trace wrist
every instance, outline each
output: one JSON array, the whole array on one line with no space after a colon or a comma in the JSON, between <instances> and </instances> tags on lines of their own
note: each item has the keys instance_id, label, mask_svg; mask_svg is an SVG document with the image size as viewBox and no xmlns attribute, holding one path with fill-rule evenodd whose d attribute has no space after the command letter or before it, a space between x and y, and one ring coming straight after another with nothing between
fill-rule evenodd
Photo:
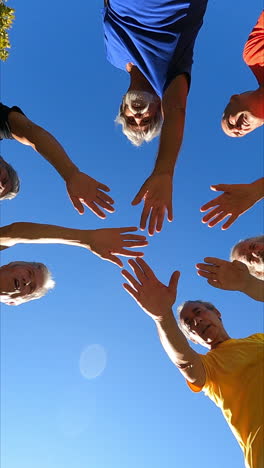
<instances>
[{"instance_id":1,"label":"wrist","mask_svg":"<svg viewBox=\"0 0 264 468\"><path fill-rule=\"evenodd\" d=\"M174 321L175 323L175 319L172 308L167 308L169 309L160 310L153 318L154 322L158 325L159 325L163 328L171 327L170 326Z\"/></svg>"},{"instance_id":2,"label":"wrist","mask_svg":"<svg viewBox=\"0 0 264 468\"><path fill-rule=\"evenodd\" d=\"M80 172L80 171L77 166L76 166L71 162L69 163L67 163L64 168L60 171L60 174L67 184L69 182L72 177L79 174Z\"/></svg>"},{"instance_id":3,"label":"wrist","mask_svg":"<svg viewBox=\"0 0 264 468\"><path fill-rule=\"evenodd\" d=\"M253 182L252 181L251 187L252 185L253 189L256 201L257 201L261 200L264 196L264 178L261 178L257 180Z\"/></svg>"}]
</instances>

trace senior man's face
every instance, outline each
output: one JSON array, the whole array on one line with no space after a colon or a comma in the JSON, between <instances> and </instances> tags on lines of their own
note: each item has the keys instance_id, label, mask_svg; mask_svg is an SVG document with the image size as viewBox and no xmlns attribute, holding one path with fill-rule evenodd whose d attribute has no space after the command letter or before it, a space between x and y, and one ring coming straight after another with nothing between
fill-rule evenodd
<instances>
[{"instance_id":1,"label":"senior man's face","mask_svg":"<svg viewBox=\"0 0 264 468\"><path fill-rule=\"evenodd\" d=\"M44 285L44 275L43 271L30 263L18 264L13 262L0 267L0 301L8 305L19 305L26 297L31 295Z\"/></svg>"},{"instance_id":2,"label":"senior man's face","mask_svg":"<svg viewBox=\"0 0 264 468\"><path fill-rule=\"evenodd\" d=\"M187 329L190 336L191 341L206 347L211 348L218 343L220 337L223 329L222 323L220 319L221 315L217 309L210 310L203 304L197 302L193 302L185 305L182 310L180 314L180 320L183 327Z\"/></svg>"},{"instance_id":3,"label":"senior man's face","mask_svg":"<svg viewBox=\"0 0 264 468\"><path fill-rule=\"evenodd\" d=\"M9 175L9 174L6 168L6 164L4 160L0 157L0 198L4 196L11 191L11 181Z\"/></svg>"},{"instance_id":4,"label":"senior man's face","mask_svg":"<svg viewBox=\"0 0 264 468\"><path fill-rule=\"evenodd\" d=\"M263 119L253 114L251 108L252 92L246 92L239 95L233 95L224 111L221 123L223 131L230 137L243 137L257 128L263 125Z\"/></svg>"},{"instance_id":5,"label":"senior man's face","mask_svg":"<svg viewBox=\"0 0 264 468\"><path fill-rule=\"evenodd\" d=\"M128 125L136 131L138 130L141 131L147 129L152 120L155 116L161 105L159 97L156 95L148 92L142 91L130 91L125 95L124 110L124 115Z\"/></svg>"},{"instance_id":6,"label":"senior man's face","mask_svg":"<svg viewBox=\"0 0 264 468\"><path fill-rule=\"evenodd\" d=\"M251 240L245 241L235 250L234 257L238 260L246 264L251 271L252 267L253 269L261 279L264 279L264 235L258 240Z\"/></svg>"}]
</instances>

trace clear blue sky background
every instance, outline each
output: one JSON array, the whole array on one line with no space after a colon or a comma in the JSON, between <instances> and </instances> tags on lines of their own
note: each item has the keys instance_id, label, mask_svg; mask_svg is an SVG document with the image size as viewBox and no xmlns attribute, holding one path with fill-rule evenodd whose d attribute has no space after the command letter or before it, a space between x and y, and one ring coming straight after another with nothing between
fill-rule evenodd
<instances>
[{"instance_id":1,"label":"clear blue sky background","mask_svg":"<svg viewBox=\"0 0 264 468\"><path fill-rule=\"evenodd\" d=\"M16 307L1 306L1 463L3 468L189 468L224 467L241 468L243 464L242 452L218 409L203 394L195 395L189 391L182 377L164 353L158 339L154 324L123 289L119 268L80 248L54 245L19 245L1 253L2 264L15 260L42 260L52 271L57 284L55 289L42 299ZM122 96L128 86L128 75L106 63L101 22L101 1L66 2L62 0L43 2L10 0L9 5L16 9L16 18L11 34L12 47L8 61L1 65L1 100L8 105L18 105L34 121L54 134L80 169L111 187L111 194L115 201L116 212L103 221L88 211L81 217L73 208L66 193L64 183L50 165L32 150L13 141L3 141L0 152L17 170L21 178L21 192L16 199L1 204L1 225L23 220L81 228L96 228L138 225L142 206L131 207L130 202L153 168L157 147L157 140L139 149L133 148L113 122ZM225 233L218 226L211 230L201 223L200 206L214 197L209 184L250 182L260 177L262 170L263 133L259 130L242 139L230 139L222 133L219 122L222 111L231 94L257 88L256 80L242 60L243 45L261 10L262 2L237 2L209 0L204 25L197 39L184 142L176 169L174 185L174 223L166 223L161 233L149 239L150 243L145 250L145 258L162 281L167 283L173 270L181 270L177 302L198 298L213 302L222 313L227 330L232 337L244 337L263 330L263 305L241 294L214 289L197 276L194 265L208 255L228 259L230 249L237 240L263 233L263 215L261 202L243 216Z\"/></svg>"}]
</instances>

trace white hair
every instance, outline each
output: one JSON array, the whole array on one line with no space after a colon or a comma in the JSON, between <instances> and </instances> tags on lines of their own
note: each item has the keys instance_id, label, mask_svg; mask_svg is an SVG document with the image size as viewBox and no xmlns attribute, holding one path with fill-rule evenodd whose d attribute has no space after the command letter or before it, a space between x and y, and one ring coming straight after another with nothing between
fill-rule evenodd
<instances>
[{"instance_id":1,"label":"white hair","mask_svg":"<svg viewBox=\"0 0 264 468\"><path fill-rule=\"evenodd\" d=\"M230 254L230 261L238 260L246 264L251 275L256 276L254 277L263 279L264 277L264 260L263 256L261 256L262 260L262 264L257 264L256 262L252 263L246 260L244 256L239 254L239 249L247 242L262 242L263 244L263 249L264 247L264 235L259 235L261 236L257 236L241 240L236 244L232 247Z\"/></svg>"},{"instance_id":2,"label":"white hair","mask_svg":"<svg viewBox=\"0 0 264 468\"><path fill-rule=\"evenodd\" d=\"M34 268L41 270L43 274L44 279L43 284L40 288L36 289L32 294L27 295L23 297L16 298L17 304L19 304L33 300L38 299L45 295L49 290L53 289L55 285L55 281L53 280L51 272L49 270L45 264L37 262L36 262L14 261L16 262L12 262L8 265L18 266L16 265L30 265Z\"/></svg>"},{"instance_id":3,"label":"white hair","mask_svg":"<svg viewBox=\"0 0 264 468\"><path fill-rule=\"evenodd\" d=\"M17 173L10 164L8 164L0 155L0 165L3 166L6 170L8 174L11 185L9 192L7 193L3 196L0 195L0 200L3 200L12 199L16 196L19 191L20 187L20 184L19 179Z\"/></svg>"},{"instance_id":4,"label":"white hair","mask_svg":"<svg viewBox=\"0 0 264 468\"><path fill-rule=\"evenodd\" d=\"M123 96L122 100L117 117L116 116L115 122L122 125L122 131L125 136L136 146L140 146L144 142L150 142L154 138L160 134L161 129L163 121L160 102L160 98L156 95L152 93L141 91L129 91ZM144 109L140 109L142 114L148 110L150 104L154 102L159 102L159 106L157 111L155 115L151 120L146 130L136 130L131 126L129 126L124 113L125 107L127 105L130 107L131 102L137 99L143 101L147 104Z\"/></svg>"},{"instance_id":5,"label":"white hair","mask_svg":"<svg viewBox=\"0 0 264 468\"><path fill-rule=\"evenodd\" d=\"M186 337L186 338L190 339L190 333L187 327L183 324L182 323L180 319L180 314L184 307L187 305L194 303L202 304L203 305L209 310L213 310L216 308L215 307L212 303L203 301L201 300L189 300L182 303L182 304L178 306L177 310L178 318L177 322L179 327L182 332Z\"/></svg>"}]
</instances>

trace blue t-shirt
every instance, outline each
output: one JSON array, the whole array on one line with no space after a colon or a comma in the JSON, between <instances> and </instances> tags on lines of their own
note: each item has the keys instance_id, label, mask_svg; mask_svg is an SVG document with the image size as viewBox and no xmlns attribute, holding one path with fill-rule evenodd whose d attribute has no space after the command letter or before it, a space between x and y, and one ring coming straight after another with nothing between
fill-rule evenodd
<instances>
[{"instance_id":1,"label":"blue t-shirt","mask_svg":"<svg viewBox=\"0 0 264 468\"><path fill-rule=\"evenodd\" d=\"M103 23L107 58L111 64L118 68L125 69L127 63L131 62L138 67L160 97L173 79L179 74L186 73L190 84L190 78L193 59L193 50L197 34L202 24L208 0L191 0L187 1L173 0L109 0L109 5L103 9Z\"/></svg>"}]
</instances>

